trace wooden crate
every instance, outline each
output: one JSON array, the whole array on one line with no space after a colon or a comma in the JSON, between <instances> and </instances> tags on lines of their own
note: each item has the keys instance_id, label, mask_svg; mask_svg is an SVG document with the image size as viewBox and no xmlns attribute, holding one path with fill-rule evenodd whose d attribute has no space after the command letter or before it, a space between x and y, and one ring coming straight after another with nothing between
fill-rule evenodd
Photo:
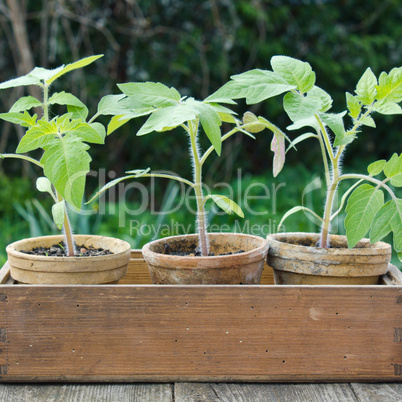
<instances>
[{"instance_id":1,"label":"wooden crate","mask_svg":"<svg viewBox=\"0 0 402 402\"><path fill-rule=\"evenodd\" d=\"M150 278L140 251L134 250L128 273L120 285L73 286L17 285L10 279L7 264L1 269L0 302L0 382L50 381L67 382L101 382L242 381L265 382L358 381L402 381L402 285L400 272L393 265L380 286L275 286L271 285L245 286L150 286ZM263 283L272 283L272 272L264 269Z\"/></svg>"}]
</instances>

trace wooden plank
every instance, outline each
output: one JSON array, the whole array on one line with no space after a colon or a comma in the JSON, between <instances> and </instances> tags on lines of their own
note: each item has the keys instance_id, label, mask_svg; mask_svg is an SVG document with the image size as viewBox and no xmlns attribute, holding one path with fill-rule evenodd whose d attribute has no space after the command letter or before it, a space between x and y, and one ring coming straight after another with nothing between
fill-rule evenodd
<instances>
[{"instance_id":1,"label":"wooden plank","mask_svg":"<svg viewBox=\"0 0 402 402\"><path fill-rule=\"evenodd\" d=\"M398 402L402 401L402 383L396 384L378 384L356 383L351 384L352 388L360 401L381 402L385 401L388 402Z\"/></svg>"},{"instance_id":2,"label":"wooden plank","mask_svg":"<svg viewBox=\"0 0 402 402\"><path fill-rule=\"evenodd\" d=\"M154 401L169 402L173 400L172 388L172 384L120 384L66 385L48 385L42 384L30 385L0 384L0 400L10 402L48 402L71 401L77 402L98 401Z\"/></svg>"},{"instance_id":3,"label":"wooden plank","mask_svg":"<svg viewBox=\"0 0 402 402\"><path fill-rule=\"evenodd\" d=\"M220 383L175 383L175 402L219 402L229 402L236 401L249 402L262 401L266 402L291 401L322 401L341 402L348 401L352 402L358 400L355 396L349 384L345 383L335 384L238 384L232 383L228 384Z\"/></svg>"},{"instance_id":4,"label":"wooden plank","mask_svg":"<svg viewBox=\"0 0 402 402\"><path fill-rule=\"evenodd\" d=\"M136 249L132 250L130 263L128 267L127 273L124 278L119 281L119 284L152 284L148 268L142 256L141 250ZM267 284L271 285L274 284L273 273L272 268L265 263L264 266L261 279L261 284Z\"/></svg>"},{"instance_id":5,"label":"wooden plank","mask_svg":"<svg viewBox=\"0 0 402 402\"><path fill-rule=\"evenodd\" d=\"M402 381L402 343L398 334L402 326L401 306L402 288L395 286L315 286L136 286L132 285L64 286L38 286L17 285L2 287L7 319L7 372L1 376L1 381L261 381Z\"/></svg>"}]
</instances>

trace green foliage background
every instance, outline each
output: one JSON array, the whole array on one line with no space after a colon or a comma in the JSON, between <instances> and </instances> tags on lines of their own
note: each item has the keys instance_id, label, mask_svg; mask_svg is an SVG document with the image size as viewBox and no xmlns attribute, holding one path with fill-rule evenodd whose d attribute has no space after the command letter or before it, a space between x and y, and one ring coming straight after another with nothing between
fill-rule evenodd
<instances>
[{"instance_id":1,"label":"green foliage background","mask_svg":"<svg viewBox=\"0 0 402 402\"><path fill-rule=\"evenodd\" d=\"M399 0L354 0L348 1L320 0L185 0L104 0L44 0L38 1L0 0L0 82L30 71L30 61L35 65L51 68L94 54L105 53L104 57L91 66L62 79L54 86L69 90L90 106L107 93L118 93L116 83L132 81L160 81L198 99L202 99L225 83L231 75L253 68L268 68L269 59L276 54L284 54L309 62L317 74L317 83L334 97L333 111L345 110L345 91L352 92L358 79L369 65L377 76L382 71L402 64L402 6ZM106 146L94 146L92 155L94 171L102 167L121 175L126 170L138 168L168 169L185 175L192 173L187 159L182 157L188 146L184 133L176 132L135 138L135 134L142 121L125 126L106 140ZM258 176L272 180L269 138L257 137L258 144L239 134L224 145L221 159L211 159L211 164L205 175L206 180L233 182L240 167L243 175ZM396 119L379 116L377 129L368 128L350 148L344 161L345 170L360 169L369 162L400 152L400 122ZM24 176L20 184L5 185L1 192L0 219L21 219L9 209L13 202L25 199L25 181L34 182L35 169L15 161L0 162L0 184L4 175L11 177ZM318 145L307 141L298 147L298 152L289 152L284 174L287 181L307 180L321 172ZM289 124L279 101L275 100L250 108L254 113L264 115L283 128ZM0 130L0 152L14 152L21 133L2 123ZM7 111L21 92L14 90L0 93L0 111ZM88 179L88 198L98 185L96 178ZM291 207L300 203L300 195L292 193ZM161 182L158 189L161 199L168 182ZM311 169L311 173L300 173L301 165ZM237 110L240 114L246 110L246 105L240 104ZM25 28L25 35L17 32L16 27ZM14 239L16 231L6 239Z\"/></svg>"}]
</instances>

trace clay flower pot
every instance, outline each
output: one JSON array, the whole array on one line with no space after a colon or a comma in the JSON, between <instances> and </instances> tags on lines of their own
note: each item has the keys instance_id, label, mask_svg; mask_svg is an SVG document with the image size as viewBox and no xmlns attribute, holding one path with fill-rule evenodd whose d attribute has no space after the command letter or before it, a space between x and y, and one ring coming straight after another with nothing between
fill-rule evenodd
<instances>
[{"instance_id":1,"label":"clay flower pot","mask_svg":"<svg viewBox=\"0 0 402 402\"><path fill-rule=\"evenodd\" d=\"M319 234L301 233L284 233L266 236L269 246L269 252L267 260L268 265L273 268L275 283L280 284L311 285L369 285L378 284L379 276L386 273L391 256L391 246L385 242L370 243L368 239L363 239L352 249L347 248L346 236L330 235L331 248L326 249L315 247L319 239Z\"/></svg>"},{"instance_id":2,"label":"clay flower pot","mask_svg":"<svg viewBox=\"0 0 402 402\"><path fill-rule=\"evenodd\" d=\"M154 284L233 284L260 284L262 271L268 248L266 240L260 237L242 234L220 233L209 234L210 244L210 253L214 253L214 256L203 257L191 255L183 256L164 254L166 249L192 253L197 246L198 238L196 234L169 237L151 242L145 245L142 250L144 258L147 263ZM238 251L242 250L245 252L227 255L219 255Z\"/></svg>"},{"instance_id":3,"label":"clay flower pot","mask_svg":"<svg viewBox=\"0 0 402 402\"><path fill-rule=\"evenodd\" d=\"M90 284L117 283L126 273L131 251L130 244L122 240L103 236L83 235L75 235L74 240L77 244L89 247L108 249L114 253L109 255L89 257L70 257L40 256L23 253L20 250L31 250L36 247L49 247L62 241L64 236L58 235L24 239L8 245L6 249L12 278L18 282L30 284Z\"/></svg>"}]
</instances>

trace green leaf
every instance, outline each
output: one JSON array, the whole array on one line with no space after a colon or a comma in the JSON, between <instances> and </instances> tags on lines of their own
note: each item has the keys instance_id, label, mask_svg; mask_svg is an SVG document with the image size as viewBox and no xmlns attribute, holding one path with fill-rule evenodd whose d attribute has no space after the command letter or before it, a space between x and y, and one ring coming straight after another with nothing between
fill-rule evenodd
<instances>
[{"instance_id":1,"label":"green leaf","mask_svg":"<svg viewBox=\"0 0 402 402\"><path fill-rule=\"evenodd\" d=\"M338 146L337 138L340 137L341 139L345 135L345 131L343 119L346 113L346 111L336 114L324 114L324 113L319 115L323 122L332 130L336 137L334 144L336 146Z\"/></svg>"},{"instance_id":2,"label":"green leaf","mask_svg":"<svg viewBox=\"0 0 402 402\"><path fill-rule=\"evenodd\" d=\"M104 55L97 55L93 56L87 57L72 63L62 66L55 70L53 74L49 75L46 79L46 84L50 85L53 82L61 76L69 72L86 66L92 63L103 56Z\"/></svg>"},{"instance_id":3,"label":"green leaf","mask_svg":"<svg viewBox=\"0 0 402 402\"><path fill-rule=\"evenodd\" d=\"M16 113L25 111L29 110L34 107L41 107L43 106L41 102L37 99L35 97L29 96L24 96L26 97L22 97L14 103L9 112L10 113Z\"/></svg>"},{"instance_id":4,"label":"green leaf","mask_svg":"<svg viewBox=\"0 0 402 402\"><path fill-rule=\"evenodd\" d=\"M41 192L46 192L53 196L54 198L54 195L51 183L46 177L39 177L36 182L36 188Z\"/></svg>"},{"instance_id":5,"label":"green leaf","mask_svg":"<svg viewBox=\"0 0 402 402\"><path fill-rule=\"evenodd\" d=\"M312 96L321 100L321 107L320 112L325 112L329 110L332 106L333 101L330 95L325 91L319 87L318 86L314 86L308 93L309 96Z\"/></svg>"},{"instance_id":6,"label":"green leaf","mask_svg":"<svg viewBox=\"0 0 402 402\"><path fill-rule=\"evenodd\" d=\"M89 113L88 109L84 104L84 107L80 107L69 105L67 105L67 109L70 114L71 112L71 119L79 119L84 121L86 120Z\"/></svg>"},{"instance_id":7,"label":"green leaf","mask_svg":"<svg viewBox=\"0 0 402 402\"><path fill-rule=\"evenodd\" d=\"M295 122L287 127L287 130L297 130L306 127L311 127L318 131L320 130L320 127L315 117L310 117L310 118L299 120Z\"/></svg>"},{"instance_id":8,"label":"green leaf","mask_svg":"<svg viewBox=\"0 0 402 402\"><path fill-rule=\"evenodd\" d=\"M398 156L395 152L391 158L384 166L384 174L390 179L390 183L395 186L398 187L402 187L402 153Z\"/></svg>"},{"instance_id":9,"label":"green leaf","mask_svg":"<svg viewBox=\"0 0 402 402\"><path fill-rule=\"evenodd\" d=\"M286 154L291 148L295 148L295 145L309 138L318 138L317 134L311 133L306 133L301 135L300 135L293 140L288 147L286 151Z\"/></svg>"},{"instance_id":10,"label":"green leaf","mask_svg":"<svg viewBox=\"0 0 402 402\"><path fill-rule=\"evenodd\" d=\"M29 75L28 73L27 75L6 81L0 84L0 89L4 89L23 86L34 85L40 85L41 83L40 79L37 78Z\"/></svg>"},{"instance_id":11,"label":"green leaf","mask_svg":"<svg viewBox=\"0 0 402 402\"><path fill-rule=\"evenodd\" d=\"M380 101L373 104L373 110L381 114L385 115L389 115L402 114L402 108L396 103L392 101Z\"/></svg>"},{"instance_id":12,"label":"green leaf","mask_svg":"<svg viewBox=\"0 0 402 402\"><path fill-rule=\"evenodd\" d=\"M31 127L35 125L36 123L37 115L32 116L26 111L23 113L4 113L0 114L0 119L2 119L11 123L20 125L23 127Z\"/></svg>"},{"instance_id":13,"label":"green leaf","mask_svg":"<svg viewBox=\"0 0 402 402\"><path fill-rule=\"evenodd\" d=\"M126 95L133 98L135 102L135 108L141 108L148 107L161 108L169 106L174 106L178 104L181 98L179 92L174 88L169 88L161 83L149 82L143 83L132 83L118 84L119 89Z\"/></svg>"},{"instance_id":14,"label":"green leaf","mask_svg":"<svg viewBox=\"0 0 402 402\"><path fill-rule=\"evenodd\" d=\"M375 122L374 122L373 118L367 115L368 116L363 116L356 122L358 123L362 125L363 125L375 128L376 126Z\"/></svg>"},{"instance_id":15,"label":"green leaf","mask_svg":"<svg viewBox=\"0 0 402 402\"><path fill-rule=\"evenodd\" d=\"M370 68L368 68L358 82L355 91L357 95L358 100L365 105L371 105L374 101L376 97L377 93L376 87L377 85L377 81L376 77Z\"/></svg>"},{"instance_id":16,"label":"green leaf","mask_svg":"<svg viewBox=\"0 0 402 402\"><path fill-rule=\"evenodd\" d=\"M375 162L374 162L369 165L367 169L370 176L375 176L381 173L383 170L386 163L386 160L379 160Z\"/></svg>"},{"instance_id":17,"label":"green leaf","mask_svg":"<svg viewBox=\"0 0 402 402\"><path fill-rule=\"evenodd\" d=\"M236 115L237 113L226 107L222 105L215 103L209 103L210 105L215 111L218 115L222 122L231 123L236 123L236 118L232 115Z\"/></svg>"},{"instance_id":18,"label":"green leaf","mask_svg":"<svg viewBox=\"0 0 402 402\"><path fill-rule=\"evenodd\" d=\"M95 123L89 124L79 119L70 121L62 127L60 127L59 131L61 134L65 134L69 136L73 135L75 137L79 138L83 141L91 143L99 144L103 144L106 135L103 126L99 123Z\"/></svg>"},{"instance_id":19,"label":"green leaf","mask_svg":"<svg viewBox=\"0 0 402 402\"><path fill-rule=\"evenodd\" d=\"M34 150L38 148L42 148L58 134L59 130L55 120L49 122L45 120L39 120L36 125L29 129L26 133L22 138L17 148L16 153L25 153Z\"/></svg>"},{"instance_id":20,"label":"green leaf","mask_svg":"<svg viewBox=\"0 0 402 402\"><path fill-rule=\"evenodd\" d=\"M362 105L361 104L357 98L351 94L347 92L346 95L347 106L349 113L349 114L354 120L358 119L362 109Z\"/></svg>"},{"instance_id":21,"label":"green leaf","mask_svg":"<svg viewBox=\"0 0 402 402\"><path fill-rule=\"evenodd\" d=\"M107 127L107 135L109 135L126 123L132 119L130 118L128 118L124 119L122 115L116 115L118 116L113 116L109 123Z\"/></svg>"},{"instance_id":22,"label":"green leaf","mask_svg":"<svg viewBox=\"0 0 402 402\"><path fill-rule=\"evenodd\" d=\"M292 208L288 211L285 214L282 218L278 225L278 231L281 226L282 226L284 221L290 216L300 211L304 211L310 213L315 219L317 224L321 224L323 221L324 220L315 213L315 212L308 208L303 206L297 206Z\"/></svg>"},{"instance_id":23,"label":"green leaf","mask_svg":"<svg viewBox=\"0 0 402 402\"><path fill-rule=\"evenodd\" d=\"M376 100L385 100L388 102L394 102L398 103L402 101L402 67L398 67L391 70L389 74L382 72L379 77L379 85L375 88L377 89L377 93Z\"/></svg>"},{"instance_id":24,"label":"green leaf","mask_svg":"<svg viewBox=\"0 0 402 402\"><path fill-rule=\"evenodd\" d=\"M262 131L266 128L265 124L261 123L261 122L256 115L251 112L247 111L245 113L243 117L243 124L247 124L247 127L245 127L246 130L251 133L258 133Z\"/></svg>"},{"instance_id":25,"label":"green leaf","mask_svg":"<svg viewBox=\"0 0 402 402\"><path fill-rule=\"evenodd\" d=\"M254 104L296 88L295 86L287 83L283 78L271 71L255 69L241 74L232 76L230 81L223 86L205 100L207 102L213 102L235 104L234 99L246 98L246 104Z\"/></svg>"},{"instance_id":26,"label":"green leaf","mask_svg":"<svg viewBox=\"0 0 402 402\"><path fill-rule=\"evenodd\" d=\"M222 123L220 118L218 114L211 105L201 102L192 100L188 100L187 103L195 109L197 113L204 131L209 139L214 148L218 155L222 154L221 153L221 132L220 127Z\"/></svg>"},{"instance_id":27,"label":"green leaf","mask_svg":"<svg viewBox=\"0 0 402 402\"><path fill-rule=\"evenodd\" d=\"M314 86L316 77L309 63L298 60L291 57L285 56L275 56L271 58L271 64L274 72L281 76L291 85L295 85L301 93L305 93L311 90Z\"/></svg>"},{"instance_id":28,"label":"green leaf","mask_svg":"<svg viewBox=\"0 0 402 402\"><path fill-rule=\"evenodd\" d=\"M89 165L91 158L88 153L89 146L81 141L80 139L69 136L65 136L60 139L54 139L44 147L45 151L40 161L44 166L44 172L46 176L52 183L60 195L69 203L78 210L80 210L85 188L86 175L89 171Z\"/></svg>"},{"instance_id":29,"label":"green leaf","mask_svg":"<svg viewBox=\"0 0 402 402\"><path fill-rule=\"evenodd\" d=\"M125 109L120 101L125 98L125 94L120 94L118 95L108 95L103 97L99 102L97 112L100 115L118 115L123 114L125 113Z\"/></svg>"},{"instance_id":30,"label":"green leaf","mask_svg":"<svg viewBox=\"0 0 402 402\"><path fill-rule=\"evenodd\" d=\"M70 93L68 93L64 91L56 93L55 93L51 96L49 100L49 104L70 105L80 107L85 107L84 103L79 99L75 96Z\"/></svg>"},{"instance_id":31,"label":"green leaf","mask_svg":"<svg viewBox=\"0 0 402 402\"><path fill-rule=\"evenodd\" d=\"M282 169L284 165L285 159L285 138L282 134L281 132L275 132L273 138L271 142L271 149L274 153L273 164L273 176L275 177L279 174Z\"/></svg>"},{"instance_id":32,"label":"green leaf","mask_svg":"<svg viewBox=\"0 0 402 402\"><path fill-rule=\"evenodd\" d=\"M375 217L374 221L373 226L370 233L370 241L374 243L381 240L392 231L394 232L393 238L394 242L394 248L398 254L402 253L402 199L395 199L387 202L379 211Z\"/></svg>"},{"instance_id":33,"label":"green leaf","mask_svg":"<svg viewBox=\"0 0 402 402\"><path fill-rule=\"evenodd\" d=\"M55 203L52 207L52 216L55 223L59 230L63 228L65 213L65 202L63 199L62 201Z\"/></svg>"},{"instance_id":34,"label":"green leaf","mask_svg":"<svg viewBox=\"0 0 402 402\"><path fill-rule=\"evenodd\" d=\"M239 206L239 205L227 197L222 195L210 195L205 198L210 198L223 210L228 214L235 212L239 217L244 218L244 214L242 210Z\"/></svg>"},{"instance_id":35,"label":"green leaf","mask_svg":"<svg viewBox=\"0 0 402 402\"><path fill-rule=\"evenodd\" d=\"M345 221L346 234L349 247L352 248L366 235L372 224L375 216L380 209L384 204L384 193L380 190L368 184L363 184L355 189L348 200L346 210L347 215Z\"/></svg>"},{"instance_id":36,"label":"green leaf","mask_svg":"<svg viewBox=\"0 0 402 402\"><path fill-rule=\"evenodd\" d=\"M152 113L148 119L138 132L137 135L139 136L144 135L150 133L154 131L160 132L172 129L188 121L193 120L197 118L197 114L193 107L185 104L179 104L175 106L170 106L157 110L153 113Z\"/></svg>"},{"instance_id":37,"label":"green leaf","mask_svg":"<svg viewBox=\"0 0 402 402\"><path fill-rule=\"evenodd\" d=\"M290 119L294 122L300 120L304 120L309 118L313 116L320 111L321 107L321 102L320 98L313 96L302 96L292 92L290 92L285 95L283 103L284 108Z\"/></svg>"}]
</instances>

